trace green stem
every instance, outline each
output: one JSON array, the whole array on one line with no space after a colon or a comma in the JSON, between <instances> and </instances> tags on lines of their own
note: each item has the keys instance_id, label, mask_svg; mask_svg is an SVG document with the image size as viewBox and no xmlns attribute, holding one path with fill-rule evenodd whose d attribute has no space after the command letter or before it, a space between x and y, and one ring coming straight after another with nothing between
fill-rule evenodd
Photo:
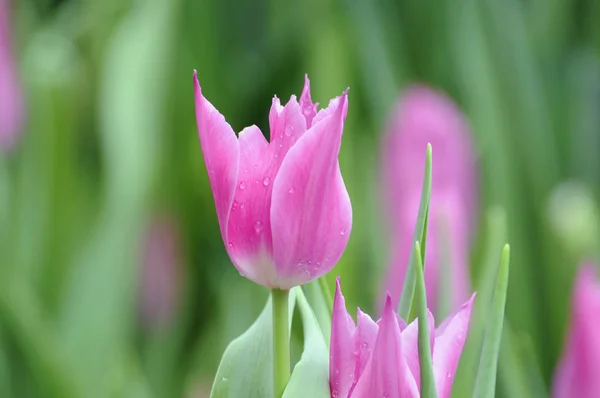
<instances>
[{"instance_id":1,"label":"green stem","mask_svg":"<svg viewBox=\"0 0 600 398\"><path fill-rule=\"evenodd\" d=\"M333 297L331 293L331 291L327 282L324 276L320 278L319 277L318 281L323 295L325 300L328 307L329 312L332 313L333 309Z\"/></svg>"},{"instance_id":2,"label":"green stem","mask_svg":"<svg viewBox=\"0 0 600 398\"><path fill-rule=\"evenodd\" d=\"M283 394L290 376L290 358L289 335L289 308L288 304L289 298L289 291L285 290L273 289L271 292L273 316L273 353L274 357L273 366L273 382L275 397L280 398Z\"/></svg>"}]
</instances>

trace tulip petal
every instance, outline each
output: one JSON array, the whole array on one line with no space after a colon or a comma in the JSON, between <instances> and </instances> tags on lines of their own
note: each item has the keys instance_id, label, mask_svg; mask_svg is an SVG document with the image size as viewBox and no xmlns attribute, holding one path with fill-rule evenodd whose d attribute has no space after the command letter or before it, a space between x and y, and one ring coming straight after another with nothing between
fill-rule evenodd
<instances>
[{"instance_id":1,"label":"tulip petal","mask_svg":"<svg viewBox=\"0 0 600 398\"><path fill-rule=\"evenodd\" d=\"M596 282L594 266L589 263L582 267L577 278L573 295L572 311L570 329L566 348L555 375L552 392L552 398L562 398L575 397L590 398L600 396L600 380L598 376L598 368L597 364L600 357L600 341L597 337L598 330L597 325L597 317L600 312L600 285Z\"/></svg>"},{"instance_id":2,"label":"tulip petal","mask_svg":"<svg viewBox=\"0 0 600 398\"><path fill-rule=\"evenodd\" d=\"M343 125L343 115L347 109L345 92L336 107L337 111L326 119L313 125L296 143L289 151L284 160L274 183L271 210L271 225L273 233L273 254L277 269L279 287L286 288L305 283L326 274L339 260L347 243L352 221L350 200L342 178L337 158L340 148Z\"/></svg>"},{"instance_id":3,"label":"tulip petal","mask_svg":"<svg viewBox=\"0 0 600 398\"><path fill-rule=\"evenodd\" d=\"M310 88L310 82L307 75L305 75L305 83L300 100L300 106L302 110L302 113L305 118L306 122L306 128L308 129L312 126L312 122L317 113L318 103L313 104L311 99Z\"/></svg>"},{"instance_id":4,"label":"tulip petal","mask_svg":"<svg viewBox=\"0 0 600 398\"><path fill-rule=\"evenodd\" d=\"M453 381L468 331L473 301L476 298L474 293L471 298L454 313L449 316L436 330L435 335L435 346L433 349L433 359L436 387L439 398L445 398L450 397Z\"/></svg>"},{"instance_id":5,"label":"tulip petal","mask_svg":"<svg viewBox=\"0 0 600 398\"><path fill-rule=\"evenodd\" d=\"M397 398L418 397L419 393L414 379L411 374L402 352L401 333L389 295L386 300L383 315L379 325L379 331L371 358L351 395L352 398L382 397Z\"/></svg>"},{"instance_id":6,"label":"tulip petal","mask_svg":"<svg viewBox=\"0 0 600 398\"><path fill-rule=\"evenodd\" d=\"M402 333L401 337L404 357L406 358L406 362L417 385L420 386L420 367L418 345L418 319L414 319L406 328ZM432 351L434 350L435 338L435 321L432 313L428 310L428 321L430 332L430 343Z\"/></svg>"},{"instance_id":7,"label":"tulip petal","mask_svg":"<svg viewBox=\"0 0 600 398\"><path fill-rule=\"evenodd\" d=\"M200 142L215 201L216 210L221 232L224 242L228 242L227 235L227 228L229 216L233 201L238 170L239 156L239 143L233 130L226 120L203 95L197 77L196 71L194 71L194 86L196 117ZM227 244L226 249L231 251L231 245Z\"/></svg>"},{"instance_id":8,"label":"tulip petal","mask_svg":"<svg viewBox=\"0 0 600 398\"><path fill-rule=\"evenodd\" d=\"M352 318L346 310L345 301L341 291L339 276L336 282L336 290L333 310L330 349L330 366L329 370L330 378L330 389L332 397L347 397L353 383L355 366L355 357L353 352L354 342L355 326Z\"/></svg>"},{"instance_id":9,"label":"tulip petal","mask_svg":"<svg viewBox=\"0 0 600 398\"><path fill-rule=\"evenodd\" d=\"M254 125L243 130L239 135L240 156L238 178L235 190L234 198L228 222L227 235L230 257L240 272L253 281L268 286L275 278L275 268L270 259L271 247L271 232L269 218L269 211L271 199L272 159L269 149L269 145L259 128Z\"/></svg>"},{"instance_id":10,"label":"tulip petal","mask_svg":"<svg viewBox=\"0 0 600 398\"><path fill-rule=\"evenodd\" d=\"M295 95L292 95L287 104L282 108L279 98L274 97L269 115L270 139L273 149L274 154L279 159L277 168L278 168L289 150L304 134L307 130L305 117L301 108L301 104L298 103Z\"/></svg>"},{"instance_id":11,"label":"tulip petal","mask_svg":"<svg viewBox=\"0 0 600 398\"><path fill-rule=\"evenodd\" d=\"M10 2L0 0L0 152L7 150L13 147L23 126L24 116L24 106L22 92L19 82L17 68L11 47L11 39Z\"/></svg>"},{"instance_id":12,"label":"tulip petal","mask_svg":"<svg viewBox=\"0 0 600 398\"><path fill-rule=\"evenodd\" d=\"M354 351L356 353L356 363L354 377L354 385L358 381L364 370L367 363L371 356L372 351L376 341L379 328L376 322L374 322L370 317L359 309L357 311L357 327L354 339Z\"/></svg>"}]
</instances>

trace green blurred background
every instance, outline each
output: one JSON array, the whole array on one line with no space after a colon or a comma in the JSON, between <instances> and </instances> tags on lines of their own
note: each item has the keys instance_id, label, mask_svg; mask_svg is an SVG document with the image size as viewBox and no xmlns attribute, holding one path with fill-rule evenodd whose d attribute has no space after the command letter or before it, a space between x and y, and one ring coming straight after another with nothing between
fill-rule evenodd
<instances>
[{"instance_id":1,"label":"green blurred background","mask_svg":"<svg viewBox=\"0 0 600 398\"><path fill-rule=\"evenodd\" d=\"M192 73L196 69L205 94L237 130L255 123L265 132L272 95L285 99L302 89L304 72L310 75L314 100L323 104L350 86L350 107L339 161L353 205L354 225L347 251L329 278L342 274L348 306L373 310L385 267L386 249L377 218L379 141L392 104L405 85L419 80L445 91L455 99L471 121L481 176L481 215L471 265L475 289L483 285L485 263L498 260L502 243L508 239L512 247L511 277L507 310L509 325L500 366L499 393L506 397L544 396L562 347L574 274L582 258L594 258L600 245L597 198L600 184L600 2L596 0L378 0L236 1L176 0L14 0L13 9L14 46L27 101L27 122L17 147L0 159L0 397L206 397L225 346L255 320L269 292L241 277L230 263L223 247L195 124ZM467 396L470 375L462 369L453 396Z\"/></svg>"}]
</instances>

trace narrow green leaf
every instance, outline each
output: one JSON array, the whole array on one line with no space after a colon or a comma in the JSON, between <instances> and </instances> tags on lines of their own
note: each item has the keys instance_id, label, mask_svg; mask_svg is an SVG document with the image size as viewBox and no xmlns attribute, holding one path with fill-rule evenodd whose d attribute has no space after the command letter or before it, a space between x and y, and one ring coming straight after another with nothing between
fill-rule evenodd
<instances>
[{"instance_id":1,"label":"narrow green leaf","mask_svg":"<svg viewBox=\"0 0 600 398\"><path fill-rule=\"evenodd\" d=\"M304 350L299 362L295 366L290 379L283 395L283 398L296 398L300 397L323 398L330 398L329 381L329 355L326 342L321 332L315 315L302 291L298 290L296 297L299 309L301 313L304 332Z\"/></svg>"},{"instance_id":2,"label":"narrow green leaf","mask_svg":"<svg viewBox=\"0 0 600 398\"><path fill-rule=\"evenodd\" d=\"M486 326L488 322L489 306L493 298L494 288L498 270L498 258L501 254L503 245L507 240L508 235L507 214L503 207L493 206L486 211L484 236L485 240L481 260L477 262L482 265L473 278L475 291L477 291L477 298L475 302L469 329L469 338L467 339L453 387L454 397L470 396L472 394L476 378L476 373Z\"/></svg>"},{"instance_id":3,"label":"narrow green leaf","mask_svg":"<svg viewBox=\"0 0 600 398\"><path fill-rule=\"evenodd\" d=\"M256 398L273 398L273 341L272 318L272 302L270 297L267 304L258 318L250 328L240 336L231 342L225 351L220 363L211 392L210 398L237 398L241 397ZM301 289L291 289L289 300L289 317L291 323L296 294Z\"/></svg>"},{"instance_id":4,"label":"narrow green leaf","mask_svg":"<svg viewBox=\"0 0 600 398\"><path fill-rule=\"evenodd\" d=\"M504 246L497 276L489 323L486 332L481 355L473 397L480 398L494 397L499 354L503 328L509 271L510 248L508 244Z\"/></svg>"},{"instance_id":5,"label":"narrow green leaf","mask_svg":"<svg viewBox=\"0 0 600 398\"><path fill-rule=\"evenodd\" d=\"M417 277L417 290L418 324L418 346L419 356L421 397L426 398L437 398L437 394L434 376L430 342L429 319L427 305L426 292L424 276L424 271L419 242L416 242L414 246L415 260L415 266Z\"/></svg>"},{"instance_id":6,"label":"narrow green leaf","mask_svg":"<svg viewBox=\"0 0 600 398\"><path fill-rule=\"evenodd\" d=\"M315 315L326 343L329 344L331 330L332 306L330 306L326 297L327 291L324 290L324 285L329 291L325 278L321 278L317 281L311 282L302 286L302 288L307 300Z\"/></svg>"},{"instance_id":7,"label":"narrow green leaf","mask_svg":"<svg viewBox=\"0 0 600 398\"><path fill-rule=\"evenodd\" d=\"M431 187L432 157L432 149L430 144L427 145L426 158L421 197L417 219L413 239L413 249L411 252L403 287L398 310L399 315L406 321L410 322L411 309L414 296L415 288L416 262L414 261L415 253L415 243L418 241L422 242L424 250L426 246L426 238L427 224Z\"/></svg>"}]
</instances>

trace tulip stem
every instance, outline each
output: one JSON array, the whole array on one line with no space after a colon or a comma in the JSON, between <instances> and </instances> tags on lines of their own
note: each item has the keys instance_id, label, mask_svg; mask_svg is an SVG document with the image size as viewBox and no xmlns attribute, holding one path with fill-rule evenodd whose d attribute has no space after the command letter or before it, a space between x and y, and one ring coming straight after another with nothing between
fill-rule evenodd
<instances>
[{"instance_id":1,"label":"tulip stem","mask_svg":"<svg viewBox=\"0 0 600 398\"><path fill-rule=\"evenodd\" d=\"M273 316L273 376L274 396L278 398L282 397L290 376L290 357L289 334L289 290L274 289L271 291Z\"/></svg>"}]
</instances>

